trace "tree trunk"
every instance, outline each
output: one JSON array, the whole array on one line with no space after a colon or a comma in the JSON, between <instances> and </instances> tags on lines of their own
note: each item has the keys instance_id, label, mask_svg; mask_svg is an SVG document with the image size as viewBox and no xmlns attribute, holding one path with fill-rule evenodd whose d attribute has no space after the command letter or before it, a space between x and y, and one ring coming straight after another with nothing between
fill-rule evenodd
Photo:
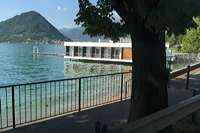
<instances>
[{"instance_id":1,"label":"tree trunk","mask_svg":"<svg viewBox=\"0 0 200 133\"><path fill-rule=\"evenodd\" d=\"M156 34L142 27L139 32L133 36L131 36L132 40L132 53L133 61L132 72L133 70L132 79L133 79L132 84L132 93L131 108L128 121L132 121L148 115L164 108L168 107L168 99L166 81L166 64L165 45L164 40L160 40L159 38L159 34Z\"/></svg>"},{"instance_id":2,"label":"tree trunk","mask_svg":"<svg viewBox=\"0 0 200 133\"><path fill-rule=\"evenodd\" d=\"M156 28L152 26L151 31L145 27L146 21L145 15L151 12L151 9L156 8L160 0L110 0L113 7L124 21L131 36L132 42L132 56L133 60L132 67L132 91L131 106L129 115L128 122L130 122L156 112L169 106L168 105L167 82L166 79L166 58L165 47L164 32L156 32ZM171 128L166 128L170 130L162 130L162 132L172 132ZM163 38L159 35L162 34Z\"/></svg>"},{"instance_id":3,"label":"tree trunk","mask_svg":"<svg viewBox=\"0 0 200 133\"><path fill-rule=\"evenodd\" d=\"M167 91L166 70L166 61L165 44L165 40L160 38L160 35L150 31L146 29L144 25L139 25L131 27L129 28L135 33L131 33L132 43L132 55L133 59L132 68L132 91L131 106L129 115L128 122L130 122L156 112L167 107L168 107L168 95ZM173 128L169 127L163 130L161 131L163 132L172 132L172 129Z\"/></svg>"}]
</instances>

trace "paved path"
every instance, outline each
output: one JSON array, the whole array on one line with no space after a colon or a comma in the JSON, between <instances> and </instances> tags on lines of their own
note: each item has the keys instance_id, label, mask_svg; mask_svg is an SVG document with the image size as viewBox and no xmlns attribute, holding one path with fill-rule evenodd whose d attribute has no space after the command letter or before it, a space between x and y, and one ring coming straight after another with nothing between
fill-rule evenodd
<instances>
[{"instance_id":1,"label":"paved path","mask_svg":"<svg viewBox=\"0 0 200 133\"><path fill-rule=\"evenodd\" d=\"M130 100L120 102L111 104L95 108L87 110L77 113L70 114L55 118L44 121L34 123L34 124L22 126L23 127L18 127L15 129L11 129L3 132L10 133L94 133L95 121L99 121L103 124L107 124L111 123L125 119L127 119L129 110ZM200 88L200 69L196 69L198 70L193 71L190 77L190 85L189 90L185 89L186 87L186 75L183 75L171 80L171 86L168 90L169 101L169 105L172 105L188 98L192 97L192 91L190 91L194 88Z\"/></svg>"}]
</instances>

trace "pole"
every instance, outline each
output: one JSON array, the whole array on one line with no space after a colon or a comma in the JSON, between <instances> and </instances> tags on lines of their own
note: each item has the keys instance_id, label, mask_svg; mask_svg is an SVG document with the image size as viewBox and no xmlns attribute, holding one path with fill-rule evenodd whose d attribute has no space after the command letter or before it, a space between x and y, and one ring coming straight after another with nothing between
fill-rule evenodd
<instances>
[{"instance_id":1,"label":"pole","mask_svg":"<svg viewBox=\"0 0 200 133\"><path fill-rule=\"evenodd\" d=\"M81 110L81 78L79 78L79 113Z\"/></svg>"},{"instance_id":2,"label":"pole","mask_svg":"<svg viewBox=\"0 0 200 133\"><path fill-rule=\"evenodd\" d=\"M188 65L187 74L186 89L189 89L189 77L190 69L190 65Z\"/></svg>"},{"instance_id":3,"label":"pole","mask_svg":"<svg viewBox=\"0 0 200 133\"><path fill-rule=\"evenodd\" d=\"M14 98L15 100L14 95L14 86L12 86L12 109L13 123L13 130L15 127L15 101Z\"/></svg>"},{"instance_id":4,"label":"pole","mask_svg":"<svg viewBox=\"0 0 200 133\"><path fill-rule=\"evenodd\" d=\"M123 72L121 75L121 102L123 98Z\"/></svg>"}]
</instances>

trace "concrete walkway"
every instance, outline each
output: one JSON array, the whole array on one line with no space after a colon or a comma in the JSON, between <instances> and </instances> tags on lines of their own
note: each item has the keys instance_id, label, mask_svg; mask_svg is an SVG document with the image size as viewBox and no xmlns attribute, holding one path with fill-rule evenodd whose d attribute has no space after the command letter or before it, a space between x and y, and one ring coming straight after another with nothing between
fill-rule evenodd
<instances>
[{"instance_id":1,"label":"concrete walkway","mask_svg":"<svg viewBox=\"0 0 200 133\"><path fill-rule=\"evenodd\" d=\"M5 131L0 130L0 132L11 133L94 133L95 129L95 122L100 121L102 125L103 124L108 124L122 120L127 119L129 111L130 101L131 100L127 100L125 101L119 102L87 110L77 113L70 114L61 116L55 118L51 118L47 120L38 121L32 124L27 125L29 124L18 126L17 125L16 129L12 129ZM194 88L199 88L200 90L200 69L198 69L191 72L190 79L190 85L188 90L184 88L186 88L186 75L182 75L176 78L171 80L171 87L168 89L169 103L170 106L188 98L192 97L192 91L190 91Z\"/></svg>"}]
</instances>

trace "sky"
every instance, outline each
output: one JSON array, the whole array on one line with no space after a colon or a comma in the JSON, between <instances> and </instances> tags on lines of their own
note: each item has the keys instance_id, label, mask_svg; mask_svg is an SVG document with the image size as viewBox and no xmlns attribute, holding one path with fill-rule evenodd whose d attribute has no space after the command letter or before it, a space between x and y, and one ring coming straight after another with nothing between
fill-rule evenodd
<instances>
[{"instance_id":1,"label":"sky","mask_svg":"<svg viewBox=\"0 0 200 133\"><path fill-rule=\"evenodd\" d=\"M64 28L70 28L81 27L77 25L75 25L74 19L75 19L79 9L78 4L78 0L0 0L0 21L3 21L25 12L31 11L35 11L39 13L44 17L55 27L59 29ZM93 3L96 3L97 0L89 0Z\"/></svg>"}]
</instances>

